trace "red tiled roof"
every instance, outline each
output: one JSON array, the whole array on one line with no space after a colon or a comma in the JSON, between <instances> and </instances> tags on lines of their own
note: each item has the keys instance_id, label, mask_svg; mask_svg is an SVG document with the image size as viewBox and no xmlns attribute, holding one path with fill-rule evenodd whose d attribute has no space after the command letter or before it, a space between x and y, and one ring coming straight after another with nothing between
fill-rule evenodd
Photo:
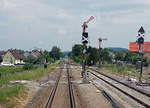
<instances>
[{"instance_id":1,"label":"red tiled roof","mask_svg":"<svg viewBox=\"0 0 150 108\"><path fill-rule=\"evenodd\" d=\"M135 42L130 42L129 49L129 51L134 52L138 52L139 50L139 45ZM143 48L143 52L150 52L150 42L144 42Z\"/></svg>"}]
</instances>

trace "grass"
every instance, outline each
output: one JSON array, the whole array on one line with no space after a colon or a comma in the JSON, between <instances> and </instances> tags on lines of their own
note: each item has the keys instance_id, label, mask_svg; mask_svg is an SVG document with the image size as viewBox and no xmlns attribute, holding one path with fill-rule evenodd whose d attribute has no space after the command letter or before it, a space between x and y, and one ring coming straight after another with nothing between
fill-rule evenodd
<instances>
[{"instance_id":1,"label":"grass","mask_svg":"<svg viewBox=\"0 0 150 108\"><path fill-rule=\"evenodd\" d=\"M8 73L13 73L21 71L23 71L23 68L18 66L19 67L12 67L2 66L4 67L0 67L0 72L1 74Z\"/></svg>"},{"instance_id":2,"label":"grass","mask_svg":"<svg viewBox=\"0 0 150 108\"><path fill-rule=\"evenodd\" d=\"M24 90L24 86L23 84L13 85L15 84L11 84L8 82L15 80L35 80L39 78L45 74L48 73L58 65L56 64L51 64L53 65L49 65L46 70L45 68L44 70L44 67L40 67L36 69L32 70L25 71L19 72L12 74L7 74L3 75L3 76L0 80L0 104L7 106L7 108L9 108L9 107L10 106L12 106L15 104L11 102L10 103L9 99L15 97L19 96L19 93ZM11 108L13 107L11 107L10 108Z\"/></svg>"},{"instance_id":3,"label":"grass","mask_svg":"<svg viewBox=\"0 0 150 108\"><path fill-rule=\"evenodd\" d=\"M102 70L107 70L112 73L119 75L128 76L132 76L137 77L139 75L139 71L138 73L135 67L136 66L129 65L117 66L112 64L110 65L104 65Z\"/></svg>"},{"instance_id":4,"label":"grass","mask_svg":"<svg viewBox=\"0 0 150 108\"><path fill-rule=\"evenodd\" d=\"M56 64L53 64L49 66L47 67L49 68L45 69L42 67L36 68L38 69L24 71L15 73L16 74L7 74L3 75L3 76L0 81L0 85L2 86L3 84L7 84L10 82L8 81L17 80L34 80L39 78L44 74L49 72L56 67Z\"/></svg>"},{"instance_id":5,"label":"grass","mask_svg":"<svg viewBox=\"0 0 150 108\"><path fill-rule=\"evenodd\" d=\"M46 73L48 73L57 66L55 65L57 64L54 64L49 66L47 67L49 68L45 69L42 67L38 68L34 70L25 71L23 72L19 72L13 75L9 75L8 78L11 80L34 80L39 78Z\"/></svg>"},{"instance_id":6,"label":"grass","mask_svg":"<svg viewBox=\"0 0 150 108\"><path fill-rule=\"evenodd\" d=\"M0 88L0 104L4 104L8 103L10 98L13 97L17 97L18 96L20 91L24 90L24 85L20 84L16 85L14 85L7 87Z\"/></svg>"}]
</instances>

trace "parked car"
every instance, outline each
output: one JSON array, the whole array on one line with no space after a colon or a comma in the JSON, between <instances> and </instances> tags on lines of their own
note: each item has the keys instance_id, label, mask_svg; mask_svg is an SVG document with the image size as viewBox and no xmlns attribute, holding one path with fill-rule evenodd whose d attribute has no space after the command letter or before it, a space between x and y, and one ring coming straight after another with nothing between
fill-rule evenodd
<instances>
[{"instance_id":1,"label":"parked car","mask_svg":"<svg viewBox=\"0 0 150 108\"><path fill-rule=\"evenodd\" d=\"M3 62L2 61L1 66L14 66L14 64L6 63L7 62Z\"/></svg>"}]
</instances>

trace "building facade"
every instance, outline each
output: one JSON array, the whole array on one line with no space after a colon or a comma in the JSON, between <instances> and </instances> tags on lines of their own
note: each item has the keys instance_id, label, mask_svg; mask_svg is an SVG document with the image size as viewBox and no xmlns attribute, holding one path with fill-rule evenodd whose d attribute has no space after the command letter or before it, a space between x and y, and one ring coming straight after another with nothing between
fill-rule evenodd
<instances>
[{"instance_id":1,"label":"building facade","mask_svg":"<svg viewBox=\"0 0 150 108\"><path fill-rule=\"evenodd\" d=\"M17 64L26 64L24 62L24 58L22 53L19 52L21 51L15 50L10 50L8 51L7 51L5 55L3 57L3 63L14 64L14 65Z\"/></svg>"}]
</instances>

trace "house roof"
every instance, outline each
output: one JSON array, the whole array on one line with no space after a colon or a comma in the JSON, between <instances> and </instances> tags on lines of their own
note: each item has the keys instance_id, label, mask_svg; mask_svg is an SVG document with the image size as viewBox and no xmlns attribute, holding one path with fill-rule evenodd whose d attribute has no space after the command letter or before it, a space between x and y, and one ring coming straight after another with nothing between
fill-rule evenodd
<instances>
[{"instance_id":1,"label":"house roof","mask_svg":"<svg viewBox=\"0 0 150 108\"><path fill-rule=\"evenodd\" d=\"M11 53L15 58L16 59L24 59L24 54L22 50L12 49L7 50L11 52Z\"/></svg>"},{"instance_id":2,"label":"house roof","mask_svg":"<svg viewBox=\"0 0 150 108\"><path fill-rule=\"evenodd\" d=\"M6 53L6 51L0 51L0 56L4 56Z\"/></svg>"},{"instance_id":3,"label":"house roof","mask_svg":"<svg viewBox=\"0 0 150 108\"><path fill-rule=\"evenodd\" d=\"M129 51L134 52L139 52L139 45L135 42L130 42L129 49ZM144 52L147 53L145 52L149 53L150 51L150 42L144 42L143 47L143 52Z\"/></svg>"},{"instance_id":4,"label":"house roof","mask_svg":"<svg viewBox=\"0 0 150 108\"><path fill-rule=\"evenodd\" d=\"M33 56L37 57L41 55L40 51L36 50L32 50L31 53Z\"/></svg>"}]
</instances>

